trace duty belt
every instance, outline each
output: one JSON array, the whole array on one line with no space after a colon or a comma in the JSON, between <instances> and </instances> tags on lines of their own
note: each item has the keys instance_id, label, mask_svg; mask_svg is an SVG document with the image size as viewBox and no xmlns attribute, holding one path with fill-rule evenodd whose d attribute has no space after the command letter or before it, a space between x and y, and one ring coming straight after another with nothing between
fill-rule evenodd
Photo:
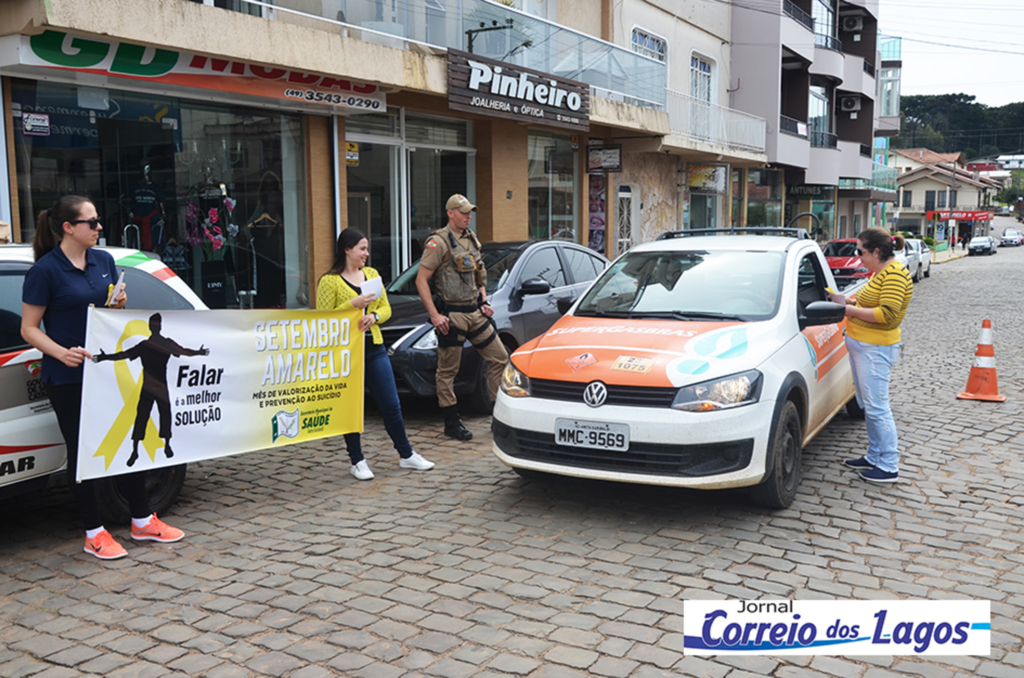
<instances>
[{"instance_id":1,"label":"duty belt","mask_svg":"<svg viewBox=\"0 0 1024 678\"><path fill-rule=\"evenodd\" d=\"M478 311L480 307L476 304L468 305L456 305L445 302L445 310L449 312L472 313Z\"/></svg>"}]
</instances>

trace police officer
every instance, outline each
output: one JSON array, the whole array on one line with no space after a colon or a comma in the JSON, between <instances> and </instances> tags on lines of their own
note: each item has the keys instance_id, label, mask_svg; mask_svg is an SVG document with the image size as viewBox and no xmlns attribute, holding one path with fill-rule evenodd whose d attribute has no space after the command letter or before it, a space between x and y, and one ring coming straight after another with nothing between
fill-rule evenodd
<instances>
[{"instance_id":1,"label":"police officer","mask_svg":"<svg viewBox=\"0 0 1024 678\"><path fill-rule=\"evenodd\" d=\"M454 194L445 203L449 224L429 237L426 242L416 280L417 290L435 328L438 340L438 362L436 376L438 400L445 418L445 435L458 440L470 440L473 434L464 427L458 414L453 382L459 369L463 343L468 339L487 363L488 391L492 403L496 398L498 385L508 357L491 318L493 311L488 304L486 289L486 272L480 252L480 243L469 227L472 214L478 209L464 195Z\"/></svg>"}]
</instances>

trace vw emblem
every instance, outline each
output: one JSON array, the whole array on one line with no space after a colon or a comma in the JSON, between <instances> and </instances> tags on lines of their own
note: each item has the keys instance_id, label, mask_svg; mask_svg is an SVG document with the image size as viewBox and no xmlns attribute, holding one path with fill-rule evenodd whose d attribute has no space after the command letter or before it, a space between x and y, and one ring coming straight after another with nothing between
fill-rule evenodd
<instances>
[{"instance_id":1,"label":"vw emblem","mask_svg":"<svg viewBox=\"0 0 1024 678\"><path fill-rule=\"evenodd\" d=\"M608 393L606 385L599 381L594 381L587 385L583 394L583 399L586 404L591 407L599 407L605 403Z\"/></svg>"}]
</instances>

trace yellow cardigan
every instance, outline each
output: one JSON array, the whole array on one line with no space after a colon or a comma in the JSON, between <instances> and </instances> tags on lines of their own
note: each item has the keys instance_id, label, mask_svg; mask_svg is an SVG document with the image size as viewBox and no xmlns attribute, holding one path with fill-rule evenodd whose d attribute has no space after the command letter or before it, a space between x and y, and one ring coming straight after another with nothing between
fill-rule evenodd
<instances>
[{"instance_id":1,"label":"yellow cardigan","mask_svg":"<svg viewBox=\"0 0 1024 678\"><path fill-rule=\"evenodd\" d=\"M344 310L354 308L350 300L358 296L354 289L339 274L325 274L319 281L317 288L316 309L325 311L336 310ZM392 313L385 289L381 297L372 301L365 310L367 314L376 313L378 317L377 323L371 326L371 332L373 343L378 345L383 344L383 338L379 325L384 323L391 317ZM368 265L362 269L367 280L380 277L379 273Z\"/></svg>"}]
</instances>

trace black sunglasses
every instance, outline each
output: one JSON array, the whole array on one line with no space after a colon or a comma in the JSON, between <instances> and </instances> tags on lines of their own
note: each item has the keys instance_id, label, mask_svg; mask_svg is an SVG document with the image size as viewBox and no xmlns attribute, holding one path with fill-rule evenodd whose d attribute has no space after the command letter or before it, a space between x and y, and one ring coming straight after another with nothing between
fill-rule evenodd
<instances>
[{"instance_id":1,"label":"black sunglasses","mask_svg":"<svg viewBox=\"0 0 1024 678\"><path fill-rule=\"evenodd\" d=\"M70 224L75 225L79 224L84 223L88 224L91 230L97 230L101 224L100 220L97 216L96 218L76 220L69 221Z\"/></svg>"},{"instance_id":2,"label":"black sunglasses","mask_svg":"<svg viewBox=\"0 0 1024 678\"><path fill-rule=\"evenodd\" d=\"M858 249L857 247L856 252L858 256L863 256L866 250L859 248Z\"/></svg>"}]
</instances>

